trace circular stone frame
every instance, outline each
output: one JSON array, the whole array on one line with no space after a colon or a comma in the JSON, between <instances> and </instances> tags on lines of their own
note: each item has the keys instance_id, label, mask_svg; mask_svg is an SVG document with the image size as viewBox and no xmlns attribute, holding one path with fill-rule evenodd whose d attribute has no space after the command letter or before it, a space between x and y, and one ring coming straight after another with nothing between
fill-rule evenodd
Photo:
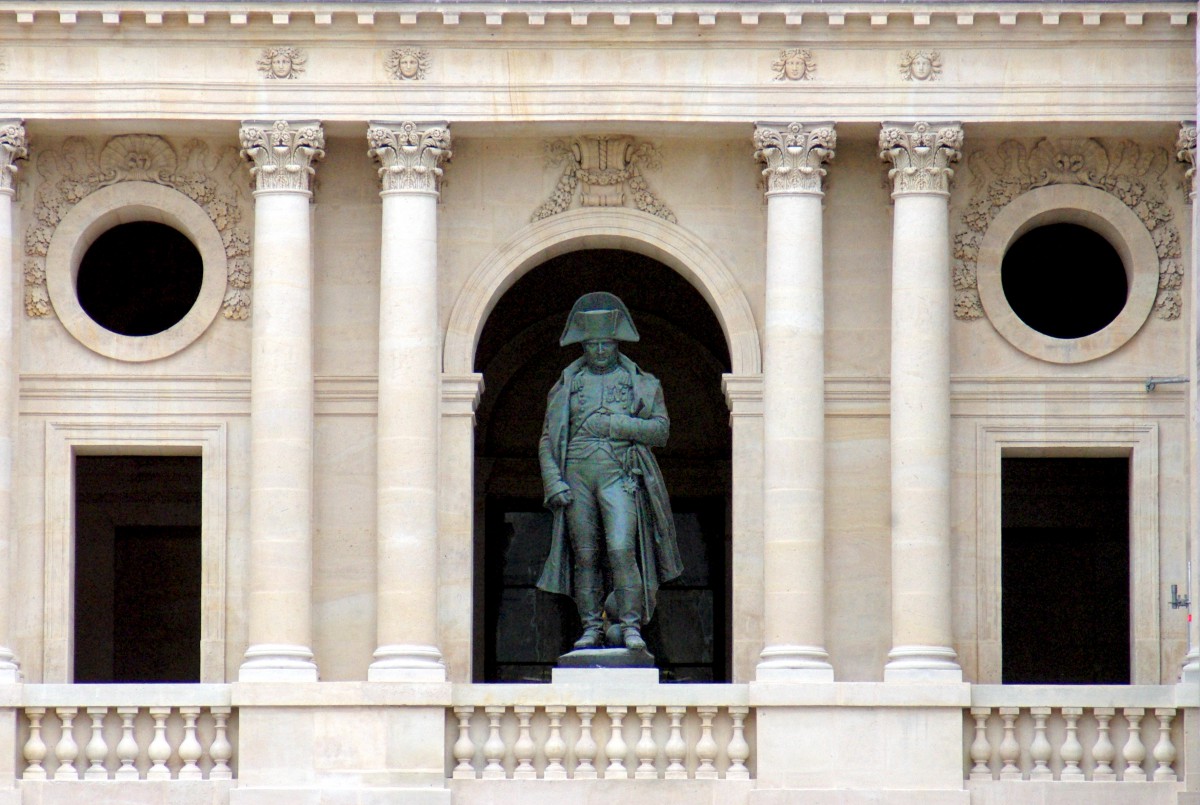
<instances>
[{"instance_id":1,"label":"circular stone frame","mask_svg":"<svg viewBox=\"0 0 1200 805\"><path fill-rule=\"evenodd\" d=\"M1145 323L1152 311L1158 288L1159 268L1157 252L1151 235L1137 216L1117 198L1097 188L1075 185L1054 185L1031 190L1013 200L993 219L980 245L977 267L980 298L986 315L1000 335L1019 350L1035 358L1059 364L1081 363L1108 355L1127 343ZM1026 325L1014 312L1003 291L1001 273L1003 259L1010 246L1025 233L1042 226L1060 223L1076 224L1092 230L1106 238L1119 255L1127 275L1128 293L1126 303L1115 319L1097 332L1076 339L1063 339L1045 335Z\"/></svg>"},{"instance_id":2,"label":"circular stone frame","mask_svg":"<svg viewBox=\"0 0 1200 805\"><path fill-rule=\"evenodd\" d=\"M165 186L147 182L131 181L108 186L93 192L73 207L58 225L48 248L46 262L46 281L49 298L60 321L77 340L92 351L118 360L140 362L155 360L177 353L195 341L211 324L221 307L227 282L227 260L221 235L203 209L184 194ZM128 336L115 333L96 323L80 305L76 291L76 279L83 256L100 235L117 225L142 221L159 222L185 234L199 252L204 266L199 295L186 315L174 325L160 333L144 336Z\"/></svg>"}]
</instances>

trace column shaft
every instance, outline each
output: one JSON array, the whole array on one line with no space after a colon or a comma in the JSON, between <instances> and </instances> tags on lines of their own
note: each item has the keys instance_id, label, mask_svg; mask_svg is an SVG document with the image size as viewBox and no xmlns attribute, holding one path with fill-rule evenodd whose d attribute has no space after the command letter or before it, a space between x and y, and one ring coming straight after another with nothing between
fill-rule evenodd
<instances>
[{"instance_id":1,"label":"column shaft","mask_svg":"<svg viewBox=\"0 0 1200 805\"><path fill-rule=\"evenodd\" d=\"M835 140L831 125L807 129L798 123L780 129L762 125L756 131L759 158L767 162L767 258L765 291L763 523L764 527L764 646L756 675L758 679L790 679L800 681L833 681L833 671L825 651L824 552L825 513L824 342L821 163L832 157Z\"/></svg>"},{"instance_id":2,"label":"column shaft","mask_svg":"<svg viewBox=\"0 0 1200 805\"><path fill-rule=\"evenodd\" d=\"M310 222L309 161L320 156L323 139L316 124L298 130L283 122L272 124L270 131L248 124L242 131L244 153L254 161L258 187L255 193L253 341L251 371L251 532L248 613L249 646L239 676L242 681L315 681L318 675L312 652L313 409L312 280Z\"/></svg>"},{"instance_id":3,"label":"column shaft","mask_svg":"<svg viewBox=\"0 0 1200 805\"><path fill-rule=\"evenodd\" d=\"M26 137L24 128L20 121L0 122L0 684L20 682L20 673L11 644L9 613L11 609L10 569L9 565L10 537L14 529L13 504L13 486L17 420L18 371L14 310L13 219L12 208L15 186L16 160L26 157Z\"/></svg>"},{"instance_id":4,"label":"column shaft","mask_svg":"<svg viewBox=\"0 0 1200 805\"><path fill-rule=\"evenodd\" d=\"M950 163L958 158L962 129L952 123L939 128L920 123L906 129L885 126L880 142L883 157L893 162L894 200L890 398L892 517L892 648L884 675L886 681L962 680L953 647L950 530L950 333L951 299L948 215Z\"/></svg>"},{"instance_id":5,"label":"column shaft","mask_svg":"<svg viewBox=\"0 0 1200 805\"><path fill-rule=\"evenodd\" d=\"M443 124L428 129L413 123L372 125L367 132L372 154L381 161L383 222L381 258L377 442L377 648L367 676L371 680L443 681L446 674L438 644L438 443L441 388L440 330L438 324L437 199L436 179L440 162L449 156L449 135Z\"/></svg>"}]
</instances>

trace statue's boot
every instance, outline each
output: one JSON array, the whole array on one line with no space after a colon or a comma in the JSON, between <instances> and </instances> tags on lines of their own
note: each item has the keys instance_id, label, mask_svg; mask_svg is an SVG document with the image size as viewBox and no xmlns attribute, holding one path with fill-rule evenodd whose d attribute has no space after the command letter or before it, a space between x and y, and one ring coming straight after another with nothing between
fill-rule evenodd
<instances>
[{"instance_id":1,"label":"statue's boot","mask_svg":"<svg viewBox=\"0 0 1200 805\"><path fill-rule=\"evenodd\" d=\"M618 605L625 647L630 650L637 651L646 651L646 643L640 632L643 615L642 595L640 587L628 587L615 589L615 595Z\"/></svg>"},{"instance_id":2,"label":"statue's boot","mask_svg":"<svg viewBox=\"0 0 1200 805\"><path fill-rule=\"evenodd\" d=\"M598 584L585 582L576 587L575 598L580 618L584 628L581 636L574 644L574 650L604 647L605 643L601 605L602 590Z\"/></svg>"}]
</instances>

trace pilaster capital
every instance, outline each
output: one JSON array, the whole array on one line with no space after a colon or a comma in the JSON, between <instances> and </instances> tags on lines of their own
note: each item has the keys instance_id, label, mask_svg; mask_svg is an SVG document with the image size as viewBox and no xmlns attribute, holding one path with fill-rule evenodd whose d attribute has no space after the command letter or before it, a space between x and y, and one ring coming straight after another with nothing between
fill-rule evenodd
<instances>
[{"instance_id":1,"label":"pilaster capital","mask_svg":"<svg viewBox=\"0 0 1200 805\"><path fill-rule=\"evenodd\" d=\"M762 172L766 178L768 193L787 193L820 194L822 190L822 179L826 174L823 164L834 158L836 145L836 131L832 123L806 125L798 122L785 123L757 123L754 133L755 159L766 164Z\"/></svg>"},{"instance_id":2,"label":"pilaster capital","mask_svg":"<svg viewBox=\"0 0 1200 805\"><path fill-rule=\"evenodd\" d=\"M26 132L22 120L0 120L0 193L12 194L15 187L16 174L18 167L14 162L26 158L28 153Z\"/></svg>"},{"instance_id":3,"label":"pilaster capital","mask_svg":"<svg viewBox=\"0 0 1200 805\"><path fill-rule=\"evenodd\" d=\"M324 157L324 133L319 121L293 121L280 120L272 122L246 121L240 129L241 155L251 163L250 170L256 181L256 191L279 190L305 192L311 192L311 179L315 172L313 163Z\"/></svg>"},{"instance_id":4,"label":"pilaster capital","mask_svg":"<svg viewBox=\"0 0 1200 805\"><path fill-rule=\"evenodd\" d=\"M1187 166L1185 176L1190 186L1190 195L1194 199L1197 193L1196 186L1197 127L1197 121L1186 121L1181 123L1176 143L1177 153L1177 159Z\"/></svg>"},{"instance_id":5,"label":"pilaster capital","mask_svg":"<svg viewBox=\"0 0 1200 805\"><path fill-rule=\"evenodd\" d=\"M917 122L912 124L898 123L884 123L880 132L879 145L881 159L893 165L888 174L893 183L893 195L913 193L927 194L931 193L948 194L950 181L954 172L950 165L960 159L963 140L963 128L956 122L940 123Z\"/></svg>"},{"instance_id":6,"label":"pilaster capital","mask_svg":"<svg viewBox=\"0 0 1200 805\"><path fill-rule=\"evenodd\" d=\"M436 192L443 172L441 165L452 157L449 124L443 121L433 122L373 122L368 127L369 154L382 166L378 170L384 192L393 191Z\"/></svg>"}]
</instances>

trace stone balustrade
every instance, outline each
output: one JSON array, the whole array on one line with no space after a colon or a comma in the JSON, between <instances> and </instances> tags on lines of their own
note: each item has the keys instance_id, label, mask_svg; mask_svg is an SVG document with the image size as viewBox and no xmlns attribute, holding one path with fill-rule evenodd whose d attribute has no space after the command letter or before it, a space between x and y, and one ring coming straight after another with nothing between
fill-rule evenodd
<instances>
[{"instance_id":1,"label":"stone balustrade","mask_svg":"<svg viewBox=\"0 0 1200 805\"><path fill-rule=\"evenodd\" d=\"M18 746L23 759L20 779L27 781L100 781L231 780L235 777L236 712L230 704L230 687L225 685L26 685L23 704L18 709Z\"/></svg>"},{"instance_id":2,"label":"stone balustrade","mask_svg":"<svg viewBox=\"0 0 1200 805\"><path fill-rule=\"evenodd\" d=\"M1178 763L1182 752L1185 708L1176 706L1173 688L1166 686L1026 686L979 685L972 688L972 705L964 714L965 776L971 782L1003 781L1120 782L1179 782L1184 774Z\"/></svg>"},{"instance_id":3,"label":"stone balustrade","mask_svg":"<svg viewBox=\"0 0 1200 805\"><path fill-rule=\"evenodd\" d=\"M743 685L654 686L654 695L632 688L624 694L597 696L594 691L563 686L486 685L457 688L454 704L447 712L448 777L457 780L592 780L597 779L748 780L753 777L754 720Z\"/></svg>"}]
</instances>

